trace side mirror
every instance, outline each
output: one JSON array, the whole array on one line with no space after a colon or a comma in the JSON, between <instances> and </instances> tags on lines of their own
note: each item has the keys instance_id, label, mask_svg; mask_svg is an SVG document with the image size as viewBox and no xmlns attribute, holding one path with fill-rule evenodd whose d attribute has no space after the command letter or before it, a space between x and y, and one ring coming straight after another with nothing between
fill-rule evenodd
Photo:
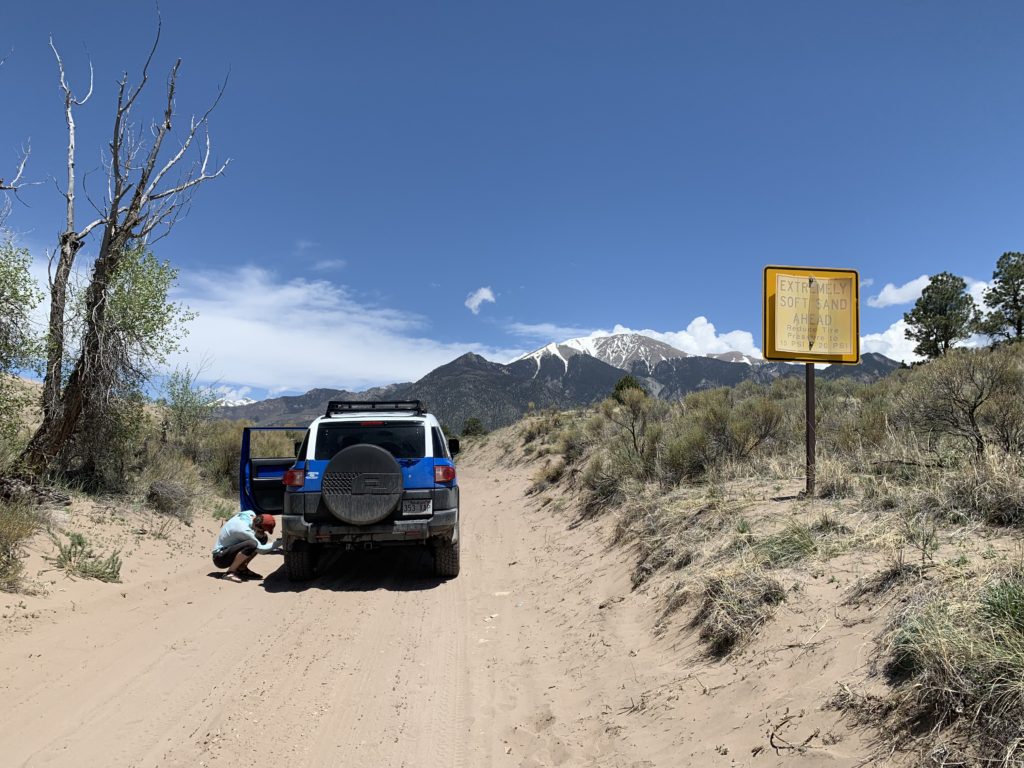
<instances>
[{"instance_id":1,"label":"side mirror","mask_svg":"<svg viewBox=\"0 0 1024 768\"><path fill-rule=\"evenodd\" d=\"M453 457L460 452L460 442L458 438L448 438L448 444L449 452Z\"/></svg>"},{"instance_id":2,"label":"side mirror","mask_svg":"<svg viewBox=\"0 0 1024 768\"><path fill-rule=\"evenodd\" d=\"M299 453L302 443L302 441L295 441L294 444L294 454L298 459L299 457Z\"/></svg>"}]
</instances>

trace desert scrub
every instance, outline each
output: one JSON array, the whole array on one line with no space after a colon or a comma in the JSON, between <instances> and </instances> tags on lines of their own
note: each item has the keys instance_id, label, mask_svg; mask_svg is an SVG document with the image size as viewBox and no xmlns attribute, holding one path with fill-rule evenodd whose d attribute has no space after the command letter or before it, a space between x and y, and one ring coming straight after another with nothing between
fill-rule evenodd
<instances>
[{"instance_id":1,"label":"desert scrub","mask_svg":"<svg viewBox=\"0 0 1024 768\"><path fill-rule=\"evenodd\" d=\"M523 444L525 445L541 438L546 438L552 435L562 426L564 415L557 411L551 410L542 412L535 416L528 417L524 422L522 428Z\"/></svg>"},{"instance_id":2,"label":"desert scrub","mask_svg":"<svg viewBox=\"0 0 1024 768\"><path fill-rule=\"evenodd\" d=\"M1024 574L1018 568L980 588L944 586L921 598L897 616L889 637L889 674L900 683L897 693L899 715L908 729L930 726L937 746L947 741L973 753L974 760L987 765L1020 765L1024 758Z\"/></svg>"},{"instance_id":3,"label":"desert scrub","mask_svg":"<svg viewBox=\"0 0 1024 768\"><path fill-rule=\"evenodd\" d=\"M548 460L535 474L533 482L528 489L527 493L532 495L542 492L559 481L564 475L566 468L566 462L560 459L555 461Z\"/></svg>"},{"instance_id":4,"label":"desert scrub","mask_svg":"<svg viewBox=\"0 0 1024 768\"><path fill-rule=\"evenodd\" d=\"M780 582L755 570L746 570L712 577L705 580L700 589L700 604L691 625L700 628L700 638L706 645L709 654L719 657L724 656L743 644L773 615L775 607L785 600L785 591Z\"/></svg>"},{"instance_id":5,"label":"desert scrub","mask_svg":"<svg viewBox=\"0 0 1024 768\"><path fill-rule=\"evenodd\" d=\"M10 592L18 591L22 586L24 546L27 542L41 527L41 521L37 510L26 503L2 502L0 506L0 590Z\"/></svg>"},{"instance_id":6,"label":"desert scrub","mask_svg":"<svg viewBox=\"0 0 1024 768\"><path fill-rule=\"evenodd\" d=\"M121 564L120 553L117 549L106 557L96 554L82 534L74 532L67 535L69 541L65 544L55 536L54 542L58 550L57 555L49 559L52 563L72 577L76 576L108 582L119 582Z\"/></svg>"},{"instance_id":7,"label":"desert scrub","mask_svg":"<svg viewBox=\"0 0 1024 768\"><path fill-rule=\"evenodd\" d=\"M599 455L591 458L582 475L583 495L583 512L585 516L595 516L620 503L624 498L622 487L624 480L623 476L619 473Z\"/></svg>"},{"instance_id":8,"label":"desert scrub","mask_svg":"<svg viewBox=\"0 0 1024 768\"><path fill-rule=\"evenodd\" d=\"M837 499L854 497L856 490L856 477L854 472L848 464L836 458L826 456L816 462L816 471L815 475L817 495L823 498L832 498Z\"/></svg>"},{"instance_id":9,"label":"desert scrub","mask_svg":"<svg viewBox=\"0 0 1024 768\"><path fill-rule=\"evenodd\" d=\"M214 420L206 424L200 439L200 450L203 457L201 465L208 479L217 484L220 489L227 492L238 492L238 470L240 461L241 439L242 429L252 423L242 420L230 421Z\"/></svg>"},{"instance_id":10,"label":"desert scrub","mask_svg":"<svg viewBox=\"0 0 1024 768\"><path fill-rule=\"evenodd\" d=\"M236 510L234 506L224 501L218 501L215 505L212 511L212 516L215 520L222 521L228 520L236 514Z\"/></svg>"},{"instance_id":11,"label":"desert scrub","mask_svg":"<svg viewBox=\"0 0 1024 768\"><path fill-rule=\"evenodd\" d=\"M954 470L937 475L933 486L936 503L947 517L955 521L978 520L993 525L1024 526L1024 460L1019 456L1010 455L995 449L987 451L976 460L967 461Z\"/></svg>"}]
</instances>

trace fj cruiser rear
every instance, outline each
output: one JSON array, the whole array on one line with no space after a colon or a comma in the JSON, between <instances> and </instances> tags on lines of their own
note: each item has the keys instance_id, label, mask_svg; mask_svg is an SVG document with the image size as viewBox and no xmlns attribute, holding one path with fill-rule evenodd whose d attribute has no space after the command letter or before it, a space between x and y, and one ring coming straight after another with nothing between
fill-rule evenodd
<instances>
[{"instance_id":1,"label":"fj cruiser rear","mask_svg":"<svg viewBox=\"0 0 1024 768\"><path fill-rule=\"evenodd\" d=\"M281 514L285 570L292 581L313 579L318 559L327 548L359 549L401 545L429 546L432 550L435 574L444 577L457 577L460 567L459 534L459 489L452 457L459 452L458 439L446 439L439 423L418 401L330 401L325 415L313 421L291 459L250 458L250 432L281 428L248 428L244 429L240 486L242 505L262 513Z\"/></svg>"}]
</instances>

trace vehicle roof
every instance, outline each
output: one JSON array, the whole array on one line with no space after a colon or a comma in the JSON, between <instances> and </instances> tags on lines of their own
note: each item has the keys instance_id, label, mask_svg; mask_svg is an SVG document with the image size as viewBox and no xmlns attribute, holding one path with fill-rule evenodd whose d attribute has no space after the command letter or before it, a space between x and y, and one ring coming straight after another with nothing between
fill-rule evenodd
<instances>
[{"instance_id":1,"label":"vehicle roof","mask_svg":"<svg viewBox=\"0 0 1024 768\"><path fill-rule=\"evenodd\" d=\"M316 428L322 423L340 423L370 421L423 421L426 426L433 427L440 427L440 423L433 414L422 414L411 411L351 411L336 415L319 417L312 422L310 429Z\"/></svg>"}]
</instances>

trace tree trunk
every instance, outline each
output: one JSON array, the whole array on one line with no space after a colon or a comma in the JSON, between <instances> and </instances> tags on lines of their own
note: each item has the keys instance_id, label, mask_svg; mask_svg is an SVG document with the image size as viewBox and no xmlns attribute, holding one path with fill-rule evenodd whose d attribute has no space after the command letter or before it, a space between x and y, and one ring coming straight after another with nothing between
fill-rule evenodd
<instances>
[{"instance_id":1,"label":"tree trunk","mask_svg":"<svg viewBox=\"0 0 1024 768\"><path fill-rule=\"evenodd\" d=\"M43 385L42 402L44 418L58 411L63 372L65 321L67 290L70 273L77 252L83 244L74 231L67 231L60 237L60 255L51 290L51 303L48 329L47 362Z\"/></svg>"},{"instance_id":2,"label":"tree trunk","mask_svg":"<svg viewBox=\"0 0 1024 768\"><path fill-rule=\"evenodd\" d=\"M108 283L126 252L124 244L112 245L108 230L105 235L86 295L86 326L82 349L60 400L60 406L44 411L44 420L24 450L19 460L23 467L36 476L44 474L77 427L82 414L91 404L89 399L97 397L95 379L103 362L102 334L105 322Z\"/></svg>"}]
</instances>

